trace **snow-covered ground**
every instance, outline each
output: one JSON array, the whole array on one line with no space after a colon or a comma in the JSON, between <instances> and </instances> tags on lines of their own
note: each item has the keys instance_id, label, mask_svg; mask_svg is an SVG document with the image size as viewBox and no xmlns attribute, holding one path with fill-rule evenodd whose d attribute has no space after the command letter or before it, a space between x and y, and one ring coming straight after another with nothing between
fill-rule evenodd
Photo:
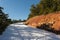
<instances>
[{"instance_id":1,"label":"snow-covered ground","mask_svg":"<svg viewBox=\"0 0 60 40\"><path fill-rule=\"evenodd\" d=\"M27 26L22 23L15 23L17 24L12 24L9 26L8 27L4 33L2 33L4 34L0 36L0 40L60 40L60 36L58 36L54 34L43 30L32 28L31 28Z\"/></svg>"}]
</instances>

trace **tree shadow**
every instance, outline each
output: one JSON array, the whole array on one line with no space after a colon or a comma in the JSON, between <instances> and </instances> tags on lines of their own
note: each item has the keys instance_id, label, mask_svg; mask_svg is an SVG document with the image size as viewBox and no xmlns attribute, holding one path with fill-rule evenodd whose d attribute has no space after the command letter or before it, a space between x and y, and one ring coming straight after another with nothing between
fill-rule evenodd
<instances>
[{"instance_id":1,"label":"tree shadow","mask_svg":"<svg viewBox=\"0 0 60 40\"><path fill-rule=\"evenodd\" d=\"M60 39L51 33L51 34L46 31L39 29L41 30L34 28L28 27L24 27L24 25L22 26L17 26L13 25L15 26L9 26L4 33L0 38L0 40L22 40L29 39L27 40L34 39L43 39L44 40L45 38L48 39L46 38L50 39L48 38L49 36L51 40L55 39L60 40ZM26 25L25 24L25 26L26 26ZM54 36L51 36L52 35Z\"/></svg>"}]
</instances>

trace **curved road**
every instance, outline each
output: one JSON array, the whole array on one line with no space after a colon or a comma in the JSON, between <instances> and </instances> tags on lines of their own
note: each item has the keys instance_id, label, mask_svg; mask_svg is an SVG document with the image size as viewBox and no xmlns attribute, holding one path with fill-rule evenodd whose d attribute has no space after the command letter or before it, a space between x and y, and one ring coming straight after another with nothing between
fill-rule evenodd
<instances>
[{"instance_id":1,"label":"curved road","mask_svg":"<svg viewBox=\"0 0 60 40\"><path fill-rule=\"evenodd\" d=\"M60 40L60 38L56 35L54 34L43 30L31 28L27 26L22 23L15 23L17 24L12 24L9 26L8 27L4 33L2 33L4 34L0 36L0 40Z\"/></svg>"}]
</instances>

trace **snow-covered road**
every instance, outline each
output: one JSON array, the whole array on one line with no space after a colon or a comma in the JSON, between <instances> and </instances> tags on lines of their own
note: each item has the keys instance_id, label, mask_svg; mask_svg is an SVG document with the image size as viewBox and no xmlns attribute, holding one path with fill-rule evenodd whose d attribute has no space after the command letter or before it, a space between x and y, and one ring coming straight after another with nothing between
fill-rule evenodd
<instances>
[{"instance_id":1,"label":"snow-covered road","mask_svg":"<svg viewBox=\"0 0 60 40\"><path fill-rule=\"evenodd\" d=\"M12 24L9 26L8 27L4 33L2 33L4 34L0 36L0 40L60 40L60 38L56 35L52 33L42 30L33 28L31 28L21 23L15 23L17 24Z\"/></svg>"}]
</instances>

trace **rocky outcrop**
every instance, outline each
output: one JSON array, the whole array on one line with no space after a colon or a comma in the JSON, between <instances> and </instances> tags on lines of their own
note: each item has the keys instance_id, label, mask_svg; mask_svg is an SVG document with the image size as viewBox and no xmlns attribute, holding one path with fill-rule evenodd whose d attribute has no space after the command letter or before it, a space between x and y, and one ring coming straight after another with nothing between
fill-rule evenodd
<instances>
[{"instance_id":1,"label":"rocky outcrop","mask_svg":"<svg viewBox=\"0 0 60 40\"><path fill-rule=\"evenodd\" d=\"M31 18L24 23L27 24L29 26L34 27L32 28L37 28L38 25L40 28L42 24L51 24L53 25L49 26L55 30L60 30L60 11L58 12L56 12L45 15L36 16L32 18Z\"/></svg>"}]
</instances>

